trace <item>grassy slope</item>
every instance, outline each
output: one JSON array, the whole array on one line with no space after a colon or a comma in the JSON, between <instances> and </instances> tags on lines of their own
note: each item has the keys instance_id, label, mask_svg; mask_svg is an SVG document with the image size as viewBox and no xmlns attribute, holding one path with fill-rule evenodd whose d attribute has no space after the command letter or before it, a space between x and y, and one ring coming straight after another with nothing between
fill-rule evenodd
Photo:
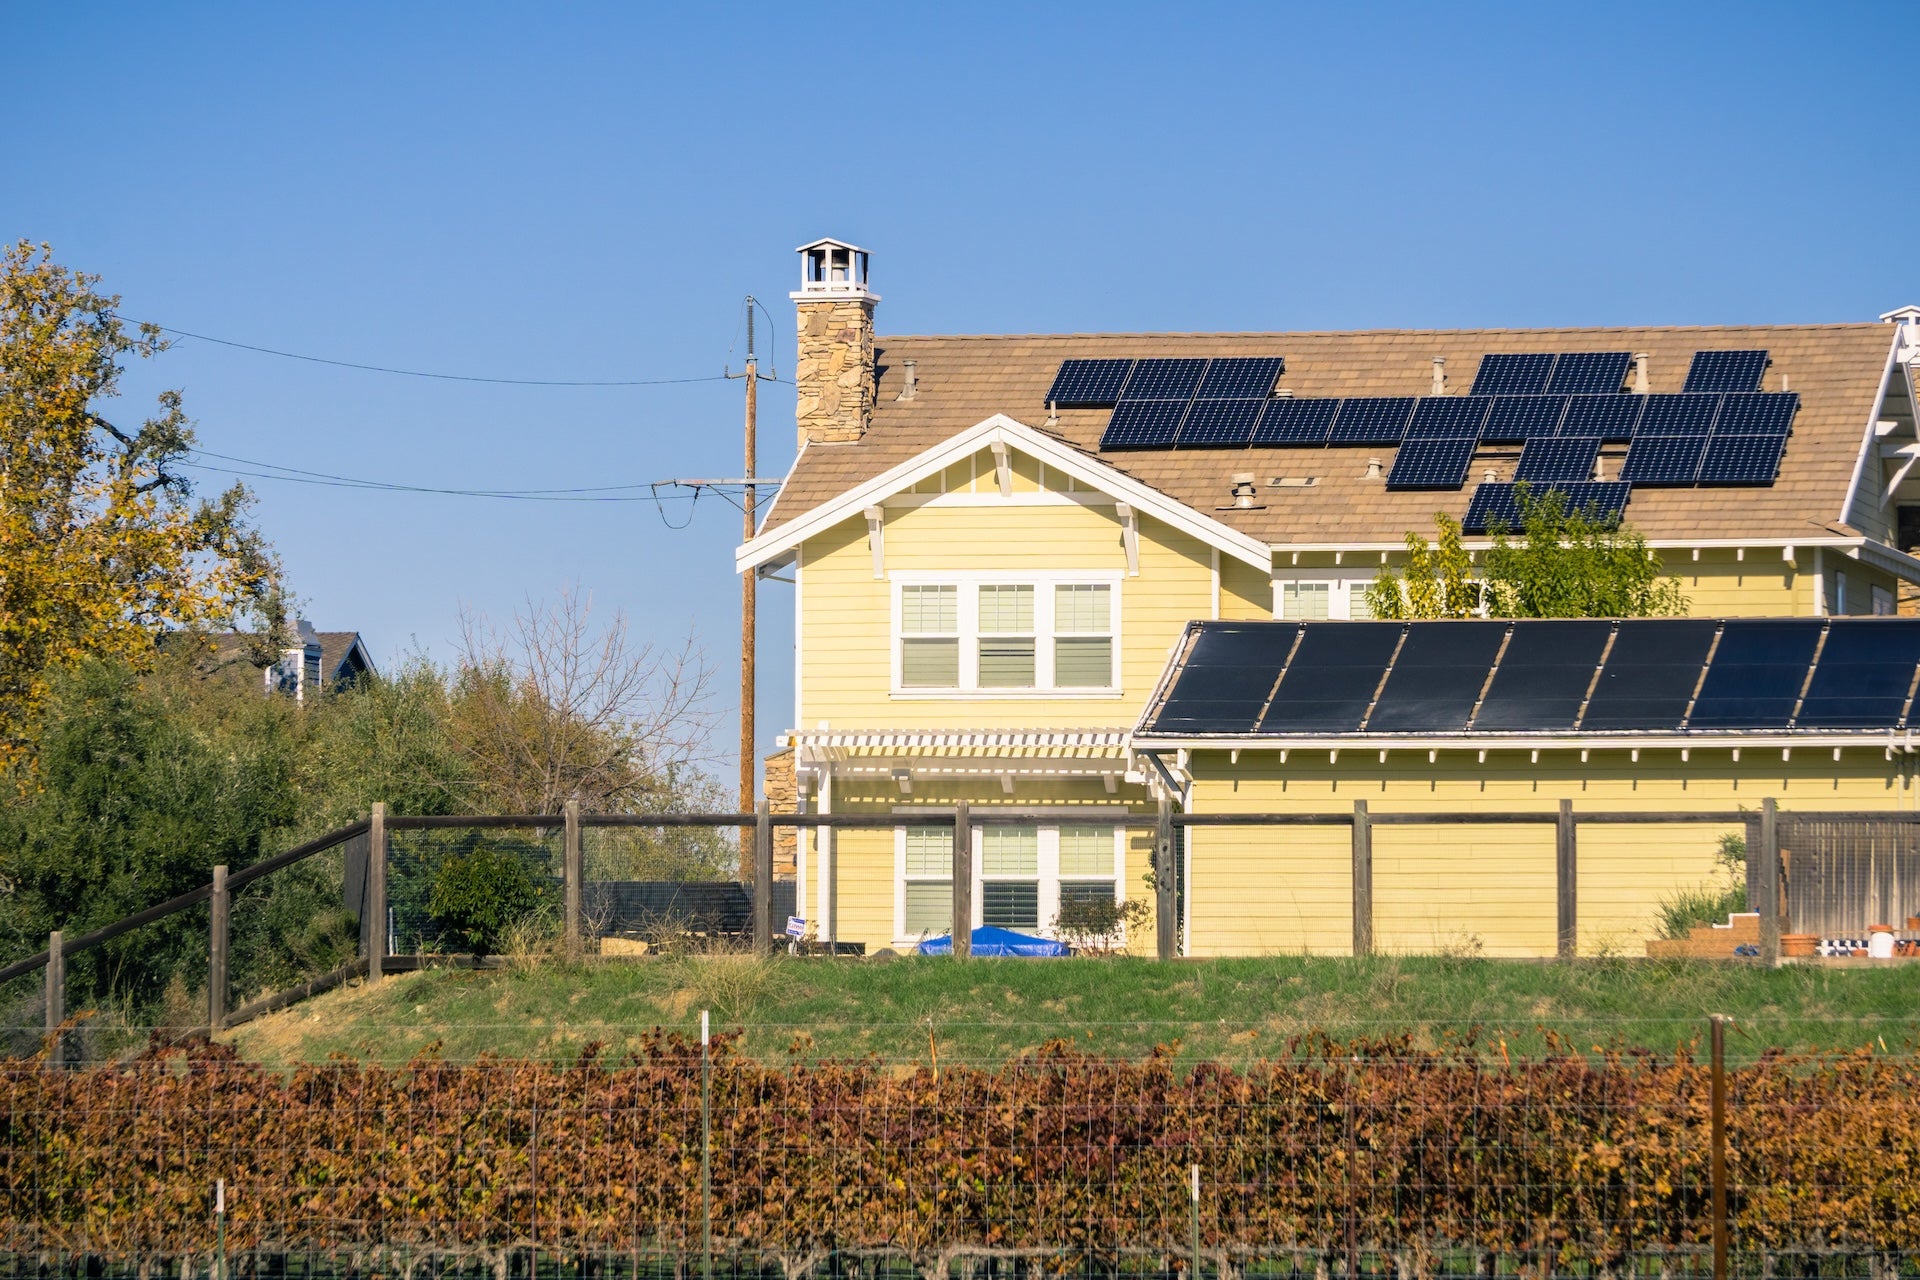
<instances>
[{"instance_id":1,"label":"grassy slope","mask_svg":"<svg viewBox=\"0 0 1920 1280\"><path fill-rule=\"evenodd\" d=\"M1160 965L1143 960L837 962L732 956L402 975L328 994L229 1034L245 1056L276 1064L323 1060L330 1052L397 1063L433 1045L449 1060L497 1054L571 1057L588 1040L619 1049L654 1027L694 1033L702 1007L713 1010L716 1029L745 1029L747 1052L766 1060L876 1054L890 1061L925 1062L931 1025L942 1062L995 1061L1050 1039L1070 1037L1091 1050L1130 1057L1178 1040L1182 1056L1236 1060L1279 1053L1290 1037L1318 1028L1341 1038L1409 1032L1420 1045L1476 1027L1493 1052L1537 1053L1550 1029L1582 1048L1618 1042L1666 1052L1701 1035L1708 1012L1735 1014L1743 1033L1730 1040L1730 1055L1749 1056L1766 1047L1803 1049L1909 1043L1920 1028L1920 969L1905 967L1848 970L1797 965L1772 972L1744 966L1631 961L1565 965L1438 958L1319 959L1274 957Z\"/></svg>"}]
</instances>

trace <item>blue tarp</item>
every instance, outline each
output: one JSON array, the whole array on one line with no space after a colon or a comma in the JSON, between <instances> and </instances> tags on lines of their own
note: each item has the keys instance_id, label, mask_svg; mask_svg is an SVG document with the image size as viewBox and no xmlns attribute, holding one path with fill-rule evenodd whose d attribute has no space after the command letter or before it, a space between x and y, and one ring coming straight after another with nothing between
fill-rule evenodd
<instances>
[{"instance_id":1,"label":"blue tarp","mask_svg":"<svg viewBox=\"0 0 1920 1280\"><path fill-rule=\"evenodd\" d=\"M974 956L1056 957L1071 955L1071 949L1064 944L1048 939L994 927L982 927L971 931L971 951ZM923 955L951 955L952 940L949 934L921 942L916 950Z\"/></svg>"}]
</instances>

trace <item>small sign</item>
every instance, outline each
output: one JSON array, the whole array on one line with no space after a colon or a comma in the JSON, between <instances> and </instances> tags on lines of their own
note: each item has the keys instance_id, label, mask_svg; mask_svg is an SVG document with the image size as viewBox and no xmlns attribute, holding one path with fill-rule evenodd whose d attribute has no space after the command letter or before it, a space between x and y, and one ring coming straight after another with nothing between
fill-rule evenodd
<instances>
[{"instance_id":1,"label":"small sign","mask_svg":"<svg viewBox=\"0 0 1920 1280\"><path fill-rule=\"evenodd\" d=\"M785 931L786 935L797 939L804 936L806 923L802 917L790 916L787 920Z\"/></svg>"}]
</instances>

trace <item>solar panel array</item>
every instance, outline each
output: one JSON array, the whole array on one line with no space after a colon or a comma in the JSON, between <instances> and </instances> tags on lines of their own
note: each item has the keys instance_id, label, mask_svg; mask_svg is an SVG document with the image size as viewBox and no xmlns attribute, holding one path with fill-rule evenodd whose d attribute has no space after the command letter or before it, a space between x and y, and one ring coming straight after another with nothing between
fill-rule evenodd
<instances>
[{"instance_id":1,"label":"solar panel array","mask_svg":"<svg viewBox=\"0 0 1920 1280\"><path fill-rule=\"evenodd\" d=\"M1829 619L1688 619L1353 622L1200 623L1141 732L1149 734L1296 736L1371 734L1791 732L1900 729L1908 725L1920 672L1920 618L1833 618Z\"/></svg>"},{"instance_id":2,"label":"solar panel array","mask_svg":"<svg viewBox=\"0 0 1920 1280\"><path fill-rule=\"evenodd\" d=\"M1487 353L1467 396L1298 398L1273 394L1286 362L1279 356L1071 359L1063 362L1046 396L1054 408L1112 408L1100 448L1108 450L1321 446L1394 447L1397 451L1385 483L1393 490L1452 490L1464 486L1476 451L1487 446L1522 446L1511 481L1488 481L1477 488L1464 526L1469 532L1520 525L1518 482L1537 495L1557 490L1571 507L1608 519L1621 515L1631 486L1766 485L1774 481L1799 404L1797 393L1758 391L1769 360L1766 350L1696 352L1682 393L1622 394L1632 357L1626 352ZM1628 445L1617 481L1595 481L1597 455L1603 445Z\"/></svg>"}]
</instances>

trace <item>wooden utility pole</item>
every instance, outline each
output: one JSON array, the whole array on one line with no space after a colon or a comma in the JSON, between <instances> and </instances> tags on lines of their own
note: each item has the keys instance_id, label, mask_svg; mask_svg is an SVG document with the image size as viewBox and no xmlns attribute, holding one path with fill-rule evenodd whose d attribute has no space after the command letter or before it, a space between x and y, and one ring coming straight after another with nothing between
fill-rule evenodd
<instances>
[{"instance_id":1,"label":"wooden utility pole","mask_svg":"<svg viewBox=\"0 0 1920 1280\"><path fill-rule=\"evenodd\" d=\"M749 568L742 576L739 796L738 813L754 812L757 789L756 719L755 715L757 623L756 617L757 569ZM744 439L743 542L751 541L756 532L757 407L758 362L755 347L755 299L749 294L745 300L746 328L745 400ZM747 853L753 827L741 831L740 878L749 881L754 874L753 861Z\"/></svg>"}]
</instances>

